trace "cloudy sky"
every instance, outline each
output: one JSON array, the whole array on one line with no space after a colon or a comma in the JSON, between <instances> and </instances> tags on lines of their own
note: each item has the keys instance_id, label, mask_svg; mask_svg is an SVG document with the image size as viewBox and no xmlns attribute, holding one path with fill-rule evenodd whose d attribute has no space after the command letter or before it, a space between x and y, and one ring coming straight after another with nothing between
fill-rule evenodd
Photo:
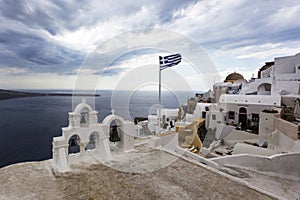
<instances>
[{"instance_id":1,"label":"cloudy sky","mask_svg":"<svg viewBox=\"0 0 300 200\"><path fill-rule=\"evenodd\" d=\"M137 1L125 0L118 3L111 1L99 0L76 1L66 0L58 1L0 0L0 88L15 89L73 89L79 73L85 76L85 83L90 79L98 79L97 87L101 89L114 89L128 73L138 66L157 62L156 58L164 51L143 50L127 52L118 51L119 45L112 45L108 49L114 53L115 58L110 58L111 69L105 71L87 67L89 59L97 49L102 52L104 43L118 37L122 43L122 35L129 31L150 28L169 30L181 34L198 44L209 57L216 68L218 75L209 79L217 79L203 85L201 81L206 73L198 74L188 66L189 60L185 59L182 63L174 68L173 72L185 77L195 90L205 90L210 87L212 83L223 79L228 73L235 71L243 74L246 79L250 79L253 73L267 61L271 61L276 57L292 55L300 52L300 2L293 0L280 0L276 1L262 0L213 0L195 1L169 0L152 2L141 0ZM163 36L153 35L153 41L144 41L149 47L156 46L163 41L171 43L172 39L167 35ZM156 76L156 74L149 72L148 76ZM131 41L138 37L131 35ZM96 86L86 84L87 88Z\"/></svg>"}]
</instances>

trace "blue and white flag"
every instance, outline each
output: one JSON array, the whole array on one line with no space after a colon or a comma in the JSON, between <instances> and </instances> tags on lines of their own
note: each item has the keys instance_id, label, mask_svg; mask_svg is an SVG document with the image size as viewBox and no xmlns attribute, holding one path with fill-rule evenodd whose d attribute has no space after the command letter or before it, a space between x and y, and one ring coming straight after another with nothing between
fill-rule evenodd
<instances>
[{"instance_id":1,"label":"blue and white flag","mask_svg":"<svg viewBox=\"0 0 300 200\"><path fill-rule=\"evenodd\" d=\"M160 70L164 70L166 68L171 67L180 63L181 61L181 55L179 54L172 54L174 55L164 56L166 57L159 56L160 66Z\"/></svg>"}]
</instances>

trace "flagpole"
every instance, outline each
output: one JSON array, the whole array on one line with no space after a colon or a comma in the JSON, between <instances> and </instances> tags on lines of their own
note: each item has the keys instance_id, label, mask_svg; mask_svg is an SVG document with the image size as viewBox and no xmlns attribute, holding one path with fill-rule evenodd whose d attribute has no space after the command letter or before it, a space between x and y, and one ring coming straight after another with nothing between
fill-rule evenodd
<instances>
[{"instance_id":1,"label":"flagpole","mask_svg":"<svg viewBox=\"0 0 300 200\"><path fill-rule=\"evenodd\" d=\"M158 121L158 127L159 129L158 134L160 134L161 130L161 71L166 68L169 67L171 67L180 63L181 61L181 55L179 54L175 54L173 55L165 56L163 57L159 56L159 93L158 102L159 106Z\"/></svg>"},{"instance_id":2,"label":"flagpole","mask_svg":"<svg viewBox=\"0 0 300 200\"><path fill-rule=\"evenodd\" d=\"M158 134L160 134L161 128L161 75L160 62L159 64L159 97L158 99L159 103L158 101L159 106L159 110L158 123L159 130Z\"/></svg>"}]
</instances>

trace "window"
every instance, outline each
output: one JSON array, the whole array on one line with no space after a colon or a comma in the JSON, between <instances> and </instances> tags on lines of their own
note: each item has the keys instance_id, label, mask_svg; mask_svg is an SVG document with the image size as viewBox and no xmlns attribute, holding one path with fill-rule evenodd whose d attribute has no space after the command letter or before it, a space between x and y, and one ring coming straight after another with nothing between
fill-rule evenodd
<instances>
[{"instance_id":1,"label":"window","mask_svg":"<svg viewBox=\"0 0 300 200\"><path fill-rule=\"evenodd\" d=\"M207 105L205 108L205 111L209 111L209 107Z\"/></svg>"},{"instance_id":2,"label":"window","mask_svg":"<svg viewBox=\"0 0 300 200\"><path fill-rule=\"evenodd\" d=\"M216 120L216 115L214 114L212 114L212 120Z\"/></svg>"},{"instance_id":3,"label":"window","mask_svg":"<svg viewBox=\"0 0 300 200\"><path fill-rule=\"evenodd\" d=\"M233 111L229 111L229 119L230 119L234 120L235 118L235 112Z\"/></svg>"},{"instance_id":4,"label":"window","mask_svg":"<svg viewBox=\"0 0 300 200\"><path fill-rule=\"evenodd\" d=\"M202 118L206 118L206 112L204 111L202 111Z\"/></svg>"},{"instance_id":5,"label":"window","mask_svg":"<svg viewBox=\"0 0 300 200\"><path fill-rule=\"evenodd\" d=\"M259 122L259 114L252 113L252 122Z\"/></svg>"}]
</instances>

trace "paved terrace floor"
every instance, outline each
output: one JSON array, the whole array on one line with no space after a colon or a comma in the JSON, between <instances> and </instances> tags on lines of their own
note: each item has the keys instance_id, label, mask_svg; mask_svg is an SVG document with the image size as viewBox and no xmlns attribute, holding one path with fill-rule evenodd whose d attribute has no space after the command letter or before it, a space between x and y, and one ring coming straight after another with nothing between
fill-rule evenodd
<instances>
[{"instance_id":1,"label":"paved terrace floor","mask_svg":"<svg viewBox=\"0 0 300 200\"><path fill-rule=\"evenodd\" d=\"M79 163L75 162L71 165L72 171L64 174L56 172L51 165L51 160L39 162L22 163L9 166L0 169L0 199L144 199L181 199L269 199L273 198L248 187L244 184L237 182L203 167L174 156L159 150L154 150L143 146L129 153L121 153L117 151L113 151L114 160L108 163L98 163L90 164L89 159L83 160Z\"/></svg>"}]
</instances>

